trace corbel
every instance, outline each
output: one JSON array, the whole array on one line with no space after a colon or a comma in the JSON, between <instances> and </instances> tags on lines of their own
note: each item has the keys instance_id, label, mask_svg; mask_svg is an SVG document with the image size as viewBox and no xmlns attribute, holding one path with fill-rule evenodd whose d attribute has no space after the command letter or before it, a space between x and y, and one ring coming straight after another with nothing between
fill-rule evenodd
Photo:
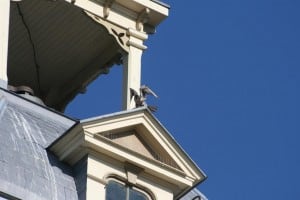
<instances>
[{"instance_id":1,"label":"corbel","mask_svg":"<svg viewBox=\"0 0 300 200\"><path fill-rule=\"evenodd\" d=\"M138 31L142 31L143 24L147 23L149 19L150 9L148 8L146 8L142 10L139 14L137 18L136 24L136 28Z\"/></svg>"},{"instance_id":2,"label":"corbel","mask_svg":"<svg viewBox=\"0 0 300 200\"><path fill-rule=\"evenodd\" d=\"M110 11L112 4L116 1L114 0L106 0L104 3L103 11L103 15L105 19L109 16Z\"/></svg>"}]
</instances>

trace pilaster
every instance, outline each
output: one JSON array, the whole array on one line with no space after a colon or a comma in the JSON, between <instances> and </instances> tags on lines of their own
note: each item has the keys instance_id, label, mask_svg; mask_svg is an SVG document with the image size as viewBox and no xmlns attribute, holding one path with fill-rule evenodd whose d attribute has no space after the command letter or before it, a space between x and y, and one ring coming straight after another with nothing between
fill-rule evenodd
<instances>
[{"instance_id":1,"label":"pilaster","mask_svg":"<svg viewBox=\"0 0 300 200\"><path fill-rule=\"evenodd\" d=\"M144 44L143 46L143 41L147 39L147 35L141 32L137 31L133 29L128 29L127 34L129 38L127 44L129 47L128 55L124 56L123 63L124 70L123 73L123 110L127 110L130 109L135 108L135 103L133 98L131 97L130 90L131 89L135 90L138 94L140 92L141 80L141 62L143 50L147 48Z\"/></svg>"}]
</instances>

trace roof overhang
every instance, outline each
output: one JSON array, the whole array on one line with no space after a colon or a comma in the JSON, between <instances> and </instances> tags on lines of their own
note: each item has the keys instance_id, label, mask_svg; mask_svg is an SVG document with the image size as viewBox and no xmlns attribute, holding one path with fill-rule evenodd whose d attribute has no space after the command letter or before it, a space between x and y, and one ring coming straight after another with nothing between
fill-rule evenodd
<instances>
[{"instance_id":1,"label":"roof overhang","mask_svg":"<svg viewBox=\"0 0 300 200\"><path fill-rule=\"evenodd\" d=\"M107 73L111 65L120 59L122 51L115 40L104 27L96 23L84 13L82 9L61 0L56 1L40 0L27 0L19 2L11 2L10 15L10 22L8 62L8 77L9 85L18 86L25 85L31 87L34 91L35 95L41 98L47 106L52 107L58 110L63 110L67 103L74 98L77 93L84 92L86 85L96 78L100 74Z\"/></svg>"},{"instance_id":2,"label":"roof overhang","mask_svg":"<svg viewBox=\"0 0 300 200\"><path fill-rule=\"evenodd\" d=\"M147 0L76 0L73 4L95 14L122 27L126 28L136 28L136 24L139 19L143 19L145 23L151 26L156 27L168 16L169 12L169 6L159 1ZM148 13L143 12L148 8ZM73 0L65 0L71 2Z\"/></svg>"},{"instance_id":3,"label":"roof overhang","mask_svg":"<svg viewBox=\"0 0 300 200\"><path fill-rule=\"evenodd\" d=\"M168 8L155 1L145 0L58 0L24 0L22 1L12 1L10 8L10 19L7 75L8 73L8 84L14 86L27 86L33 89L35 95L42 99L47 106L63 111L66 105L79 93L85 92L86 86L101 74L105 74L109 72L109 68L115 63L120 64L122 60L122 56L128 54L129 38L132 30L138 33L134 35L138 37L142 36L140 40L145 40L147 35L146 27L152 33L157 25L168 16ZM126 40L122 41L121 34ZM147 48L141 44L140 45L143 49Z\"/></svg>"}]
</instances>

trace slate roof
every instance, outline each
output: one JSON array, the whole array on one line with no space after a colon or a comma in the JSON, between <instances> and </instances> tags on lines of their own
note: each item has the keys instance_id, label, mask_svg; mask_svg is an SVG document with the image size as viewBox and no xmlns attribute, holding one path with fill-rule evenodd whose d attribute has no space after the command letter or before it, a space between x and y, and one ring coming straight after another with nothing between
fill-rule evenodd
<instances>
[{"instance_id":1,"label":"slate roof","mask_svg":"<svg viewBox=\"0 0 300 200\"><path fill-rule=\"evenodd\" d=\"M53 142L58 137L64 133L77 122L76 121L59 114L21 98L4 90L0 90L0 192L13 196L19 199L26 200L78 200L77 192L72 170L70 167L59 162L57 158L46 150L47 146Z\"/></svg>"},{"instance_id":2,"label":"slate roof","mask_svg":"<svg viewBox=\"0 0 300 200\"><path fill-rule=\"evenodd\" d=\"M180 199L181 200L209 200L196 188L195 188L192 190Z\"/></svg>"}]
</instances>

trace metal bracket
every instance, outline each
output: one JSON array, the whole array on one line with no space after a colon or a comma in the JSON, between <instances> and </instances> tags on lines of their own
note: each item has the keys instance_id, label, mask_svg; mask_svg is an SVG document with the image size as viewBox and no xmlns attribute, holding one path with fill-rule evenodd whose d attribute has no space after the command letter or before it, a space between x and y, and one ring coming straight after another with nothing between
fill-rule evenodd
<instances>
[{"instance_id":1,"label":"metal bracket","mask_svg":"<svg viewBox=\"0 0 300 200\"><path fill-rule=\"evenodd\" d=\"M149 19L149 17L150 9L148 8L144 8L142 12L140 12L137 18L136 24L136 28L138 31L142 31L143 24L147 23Z\"/></svg>"}]
</instances>

